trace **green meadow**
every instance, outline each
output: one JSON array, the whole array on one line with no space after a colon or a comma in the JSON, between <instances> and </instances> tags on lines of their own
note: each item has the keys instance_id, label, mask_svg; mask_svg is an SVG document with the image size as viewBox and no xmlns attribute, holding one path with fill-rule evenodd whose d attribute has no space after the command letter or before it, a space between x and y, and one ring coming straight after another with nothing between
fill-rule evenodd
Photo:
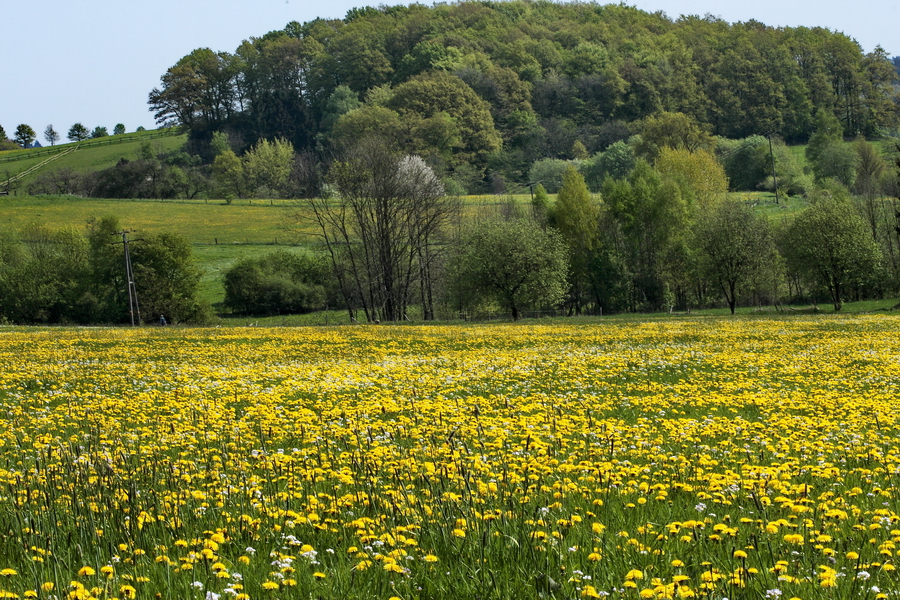
<instances>
[{"instance_id":1,"label":"green meadow","mask_svg":"<svg viewBox=\"0 0 900 600\"><path fill-rule=\"evenodd\" d=\"M0 180L5 180L40 164L50 158L77 146L77 150L50 162L46 166L22 179L18 183L20 190L43 172L67 168L78 171L96 171L113 166L122 158L137 157L142 145L149 142L156 152L170 152L181 148L187 140L187 134L172 134L164 130L152 130L117 136L109 136L76 143L61 144L51 147L0 152Z\"/></svg>"}]
</instances>

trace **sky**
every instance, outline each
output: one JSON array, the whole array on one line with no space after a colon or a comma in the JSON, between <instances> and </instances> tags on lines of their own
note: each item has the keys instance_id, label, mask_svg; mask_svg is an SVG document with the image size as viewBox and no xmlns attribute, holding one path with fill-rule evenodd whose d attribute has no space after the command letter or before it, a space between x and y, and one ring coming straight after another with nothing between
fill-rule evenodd
<instances>
[{"instance_id":1,"label":"sky","mask_svg":"<svg viewBox=\"0 0 900 600\"><path fill-rule=\"evenodd\" d=\"M48 123L64 138L72 124L79 122L91 129L102 125L110 131L121 122L129 133L141 125L149 129L156 127L147 103L148 92L159 85L161 74L196 47L233 52L243 40L282 28L292 20L303 22L318 18L342 18L350 8L370 4L398 4L394 1L330 0L321 3L298 0L47 0L0 0L0 14L7 27L0 39L0 124L11 138L19 123L27 123L37 132L40 143ZM675 20L680 15L714 15L730 22L754 19L771 26L819 26L842 32L858 41L866 53L880 45L892 56L900 53L900 0L869 0L860 3L844 0L757 0L753 2L724 2L720 0L625 0L627 4L649 12L662 11Z\"/></svg>"}]
</instances>

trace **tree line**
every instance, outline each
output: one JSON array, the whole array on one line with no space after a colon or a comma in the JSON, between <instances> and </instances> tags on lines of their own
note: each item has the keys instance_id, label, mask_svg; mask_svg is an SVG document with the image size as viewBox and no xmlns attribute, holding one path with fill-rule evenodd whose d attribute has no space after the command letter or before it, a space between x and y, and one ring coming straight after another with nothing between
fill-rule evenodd
<instances>
[{"instance_id":1,"label":"tree line","mask_svg":"<svg viewBox=\"0 0 900 600\"><path fill-rule=\"evenodd\" d=\"M199 154L203 154L215 132L226 132L239 155L262 140L286 139L300 153L310 152L328 163L331 153L369 133L385 134L405 153L423 157L447 186L471 193L528 183L530 167L539 159L573 159L581 148L591 156L636 133L643 121L662 112L687 114L713 135L734 139L775 134L788 143L806 142L815 130L817 113L826 112L837 119L845 136L872 138L898 125L897 69L881 47L867 54L847 35L816 27L773 28L756 21L731 24L709 16L672 19L626 6L521 0L512 2L469 2L353 9L342 19L289 23L284 29L246 40L233 52L198 48L163 73L160 86L149 94L149 103L159 123L186 126Z\"/></svg>"},{"instance_id":2,"label":"tree line","mask_svg":"<svg viewBox=\"0 0 900 600\"><path fill-rule=\"evenodd\" d=\"M531 203L502 202L498 210L468 207L448 195L433 170L421 158L399 153L387 141L368 138L343 155L327 180L335 195L306 200L293 216L295 231L315 231L316 247L320 249L315 277L305 280L301 270L279 272L268 258L238 266L228 276L237 281L253 270L257 289L231 287L225 301L238 311L253 312L253 293L264 295L264 279L322 286L318 302L305 309L345 306L353 319L373 322L406 320L411 313L424 320L461 311L504 310L517 319L524 309L562 309L571 314L677 310L724 305L734 312L740 305L827 301L838 311L846 301L895 295L900 288L900 165L895 172L868 141L811 144L807 152L821 177L809 176L808 204L799 214L771 220L747 202L736 202L729 194L726 170L713 148L661 145L654 159L633 155L619 173L604 176L600 193L592 193L574 161L567 164L554 198L538 183ZM837 146L855 155L852 188L826 171L824 159ZM751 164L756 140L725 148L725 157ZM331 282L322 276L330 264Z\"/></svg>"},{"instance_id":3,"label":"tree line","mask_svg":"<svg viewBox=\"0 0 900 600\"><path fill-rule=\"evenodd\" d=\"M0 232L0 323L65 323L80 324L128 322L130 317L127 279L120 225L115 217L91 219L84 230L74 227L52 230L42 226L32 226L21 232ZM180 236L168 233L144 234L137 236L129 246L133 278L136 288L139 312L145 321L154 321L163 316L170 322L203 322L211 316L211 310L198 299L200 273L192 260L190 244Z\"/></svg>"},{"instance_id":4,"label":"tree line","mask_svg":"<svg viewBox=\"0 0 900 600\"><path fill-rule=\"evenodd\" d=\"M12 139L8 139L5 130L0 125L0 150L11 150L30 147L38 137L35 131L29 124L19 124L16 129ZM78 121L68 130L67 137L71 142L78 142L97 138L106 137L110 135L106 127L98 126L91 130ZM44 130L43 137L52 147L61 139L61 135L51 123ZM119 123L114 126L112 135L121 135L126 132L124 124ZM144 127L139 127L136 131L143 131Z\"/></svg>"},{"instance_id":5,"label":"tree line","mask_svg":"<svg viewBox=\"0 0 900 600\"><path fill-rule=\"evenodd\" d=\"M446 190L434 170L420 157L404 154L383 138L365 138L349 149L331 166L323 185L331 194L303 199L284 223L307 249L278 251L241 260L224 275L225 307L241 314L280 314L344 308L352 320L374 322L445 318L487 310L508 312L515 320L529 310L562 310L570 314L602 314L728 306L733 313L738 306L803 302L829 302L838 311L845 301L893 296L900 290L900 147L890 166L866 140L827 142L830 121L825 119L806 150L820 177L811 180L807 206L796 215L771 220L748 202L736 202L728 193L728 171L719 156L749 164L759 143L751 139L722 149L664 143L652 146L651 155L627 147L610 160L599 193L592 193L577 161L567 163L554 197L539 183L530 202L520 203L508 196L496 206L468 206ZM114 218L91 222L84 234L72 229L51 231L38 227L0 240L0 316L11 322L122 322L126 320L125 271ZM133 247L135 278L145 314L163 314L171 321L204 321L210 313L197 299L198 274L191 261L189 244L177 235L144 236ZM852 187L823 170L837 147L855 155Z\"/></svg>"}]
</instances>

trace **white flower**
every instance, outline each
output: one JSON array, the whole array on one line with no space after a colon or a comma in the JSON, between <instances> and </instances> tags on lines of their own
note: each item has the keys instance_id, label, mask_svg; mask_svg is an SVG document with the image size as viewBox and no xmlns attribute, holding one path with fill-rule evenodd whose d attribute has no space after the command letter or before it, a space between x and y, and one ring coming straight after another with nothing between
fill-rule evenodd
<instances>
[{"instance_id":1,"label":"white flower","mask_svg":"<svg viewBox=\"0 0 900 600\"><path fill-rule=\"evenodd\" d=\"M192 585L192 587L199 589L203 589L204 585L202 582L198 581L194 581L191 585Z\"/></svg>"},{"instance_id":2,"label":"white flower","mask_svg":"<svg viewBox=\"0 0 900 600\"><path fill-rule=\"evenodd\" d=\"M219 600L221 594L217 594L211 591L207 591L206 596L206 600Z\"/></svg>"}]
</instances>

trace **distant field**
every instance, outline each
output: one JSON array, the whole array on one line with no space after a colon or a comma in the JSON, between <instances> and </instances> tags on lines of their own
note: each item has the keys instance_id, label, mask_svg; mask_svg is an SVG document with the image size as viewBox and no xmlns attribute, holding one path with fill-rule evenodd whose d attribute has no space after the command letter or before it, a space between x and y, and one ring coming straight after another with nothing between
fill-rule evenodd
<instances>
[{"instance_id":1,"label":"distant field","mask_svg":"<svg viewBox=\"0 0 900 600\"><path fill-rule=\"evenodd\" d=\"M86 199L66 196L62 197L12 197L0 199L0 228L17 231L31 224L42 224L52 228L69 225L82 226L92 217L117 216L124 227L153 232L167 231L178 233L194 244L272 244L280 236L284 242L284 235L279 228L288 207L295 203L284 201L236 201L229 206L221 201L165 201Z\"/></svg>"}]
</instances>

